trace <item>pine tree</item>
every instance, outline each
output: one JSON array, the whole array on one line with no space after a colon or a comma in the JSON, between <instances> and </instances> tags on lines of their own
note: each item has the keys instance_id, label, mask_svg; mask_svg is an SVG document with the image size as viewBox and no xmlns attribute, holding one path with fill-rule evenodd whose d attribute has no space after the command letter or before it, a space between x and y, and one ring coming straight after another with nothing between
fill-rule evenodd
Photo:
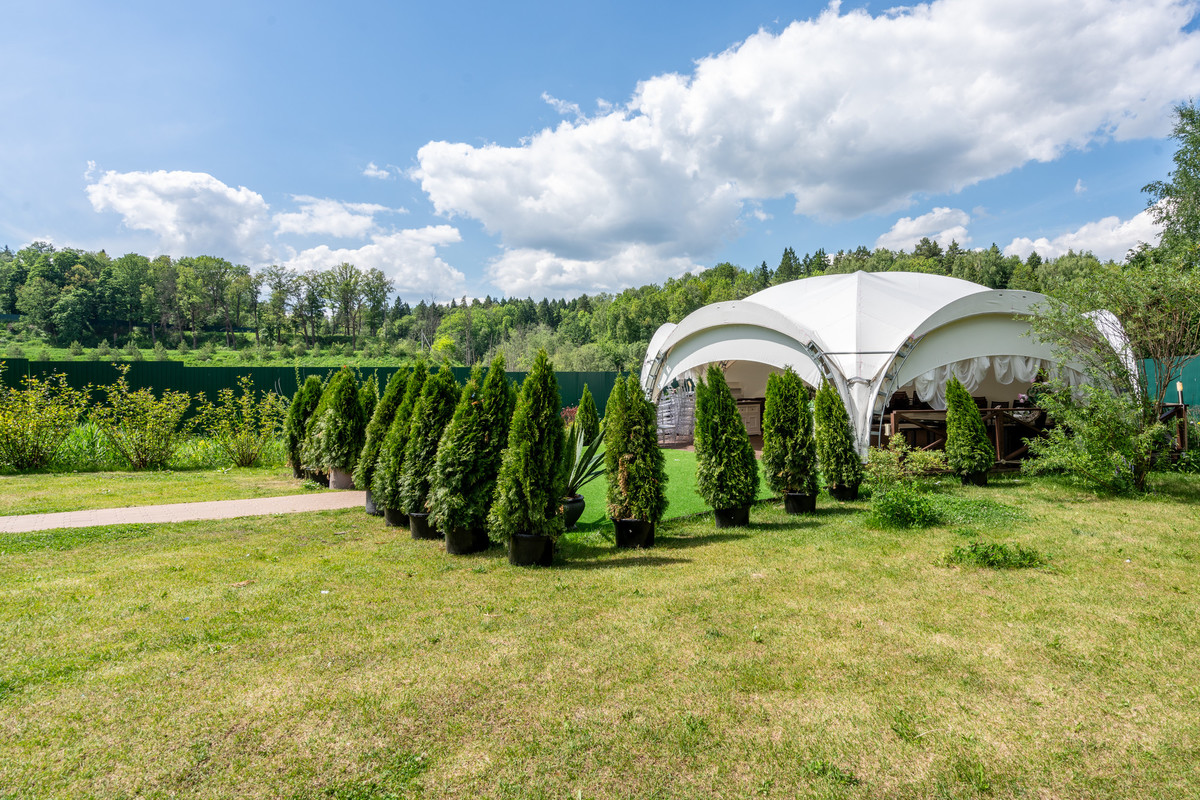
<instances>
[{"instance_id":1,"label":"pine tree","mask_svg":"<svg viewBox=\"0 0 1200 800\"><path fill-rule=\"evenodd\" d=\"M945 450L948 467L965 479L983 473L982 482L986 482L986 472L995 462L996 456L994 447L988 438L979 409L967 390L953 375L946 385L947 429Z\"/></svg>"},{"instance_id":2,"label":"pine tree","mask_svg":"<svg viewBox=\"0 0 1200 800\"><path fill-rule=\"evenodd\" d=\"M782 374L770 374L767 384L763 424L763 467L768 485L776 492L787 493L815 494L817 490L816 478L817 462L812 416L809 406L810 394L799 376L788 366Z\"/></svg>"},{"instance_id":3,"label":"pine tree","mask_svg":"<svg viewBox=\"0 0 1200 800\"><path fill-rule=\"evenodd\" d=\"M561 468L565 434L560 414L561 404L556 376L546 353L541 349L523 383L510 428L507 448L504 452L492 508L488 516L489 532L493 539L506 542L517 534L542 535L555 539L562 533L563 523L559 510L564 478Z\"/></svg>"},{"instance_id":4,"label":"pine tree","mask_svg":"<svg viewBox=\"0 0 1200 800\"><path fill-rule=\"evenodd\" d=\"M421 360L416 364L408 378L402 400L398 406L379 452L371 485L372 497L378 508L401 511L398 489L407 444L413 409L427 376L428 369L425 361Z\"/></svg>"},{"instance_id":5,"label":"pine tree","mask_svg":"<svg viewBox=\"0 0 1200 800\"><path fill-rule=\"evenodd\" d=\"M378 455L389 427L403 398L409 375L408 370L401 369L394 373L387 383L383 394L376 405L367 427L364 446L353 475L355 486L366 489L371 487Z\"/></svg>"},{"instance_id":6,"label":"pine tree","mask_svg":"<svg viewBox=\"0 0 1200 800\"><path fill-rule=\"evenodd\" d=\"M698 384L696 394L695 448L697 464L697 491L713 509L720 510L739 508L752 504L757 496L759 480L757 463L752 445L722 372L715 364L710 364L704 381Z\"/></svg>"},{"instance_id":7,"label":"pine tree","mask_svg":"<svg viewBox=\"0 0 1200 800\"><path fill-rule=\"evenodd\" d=\"M423 385L420 397L415 407L399 483L398 494L401 510L411 514L427 512L426 503L440 440L454 413L460 391L449 366L443 366L429 377Z\"/></svg>"},{"instance_id":8,"label":"pine tree","mask_svg":"<svg viewBox=\"0 0 1200 800\"><path fill-rule=\"evenodd\" d=\"M839 394L829 382L823 381L815 400L815 430L818 461L827 486L833 491L845 492L854 497L863 476L862 462L857 452L848 414Z\"/></svg>"}]
</instances>

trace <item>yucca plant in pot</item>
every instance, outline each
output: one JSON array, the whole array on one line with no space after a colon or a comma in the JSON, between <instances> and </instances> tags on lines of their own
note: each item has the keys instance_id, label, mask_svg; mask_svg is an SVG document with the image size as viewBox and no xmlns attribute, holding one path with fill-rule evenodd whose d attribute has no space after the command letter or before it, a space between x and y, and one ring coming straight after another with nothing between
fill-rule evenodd
<instances>
[{"instance_id":1,"label":"yucca plant in pot","mask_svg":"<svg viewBox=\"0 0 1200 800\"><path fill-rule=\"evenodd\" d=\"M657 417L655 407L646 399L636 378L618 378L606 406L605 463L608 485L608 512L614 523L616 544L620 548L649 547L654 544L655 528L667 509L665 461L657 440Z\"/></svg>"},{"instance_id":2,"label":"yucca plant in pot","mask_svg":"<svg viewBox=\"0 0 1200 800\"><path fill-rule=\"evenodd\" d=\"M601 427L593 397L585 383L579 405L567 432L564 456L566 460L566 482L563 504L564 523L567 530L572 530L584 512L586 504L580 490L603 472L603 454L600 448L603 442Z\"/></svg>"},{"instance_id":3,"label":"yucca plant in pot","mask_svg":"<svg viewBox=\"0 0 1200 800\"><path fill-rule=\"evenodd\" d=\"M398 407L379 451L371 484L372 496L377 506L383 509L385 521L392 526L409 527L409 520L399 498L399 482L402 471L412 418L412 413L428 373L426 362L422 360L417 363L408 377L402 399Z\"/></svg>"},{"instance_id":4,"label":"yucca plant in pot","mask_svg":"<svg viewBox=\"0 0 1200 800\"><path fill-rule=\"evenodd\" d=\"M863 475L862 461L856 450L848 413L837 390L827 381L823 381L815 399L815 427L818 461L830 495L835 499L843 501L856 500Z\"/></svg>"},{"instance_id":5,"label":"yucca plant in pot","mask_svg":"<svg viewBox=\"0 0 1200 800\"><path fill-rule=\"evenodd\" d=\"M368 514L381 515L383 510L374 501L372 486L378 456L389 428L404 397L409 375L407 370L401 369L394 373L387 383L383 395L376 404L366 430L365 441L353 474L354 485L365 490L365 508Z\"/></svg>"},{"instance_id":6,"label":"yucca plant in pot","mask_svg":"<svg viewBox=\"0 0 1200 800\"><path fill-rule=\"evenodd\" d=\"M705 380L697 385L696 395L694 440L697 463L697 491L714 510L717 527L743 526L749 524L749 509L756 498L759 483L757 462L749 437L722 372L715 364L709 364Z\"/></svg>"},{"instance_id":7,"label":"yucca plant in pot","mask_svg":"<svg viewBox=\"0 0 1200 800\"><path fill-rule=\"evenodd\" d=\"M459 387L449 367L443 366L435 371L426 379L415 407L397 493L402 509L408 514L410 531L414 539L431 539L440 537L440 532L430 526L427 502L431 478L440 440L453 415L459 395Z\"/></svg>"},{"instance_id":8,"label":"yucca plant in pot","mask_svg":"<svg viewBox=\"0 0 1200 800\"><path fill-rule=\"evenodd\" d=\"M783 495L787 513L793 514L814 512L817 492L816 467L817 462L809 390L789 365L782 374L771 373L767 382L763 423L763 447L762 462L768 486Z\"/></svg>"},{"instance_id":9,"label":"yucca plant in pot","mask_svg":"<svg viewBox=\"0 0 1200 800\"><path fill-rule=\"evenodd\" d=\"M945 454L948 467L959 476L963 485L987 486L988 469L994 465L996 458L995 447L988 438L980 410L966 389L953 375L946 385L946 437Z\"/></svg>"},{"instance_id":10,"label":"yucca plant in pot","mask_svg":"<svg viewBox=\"0 0 1200 800\"><path fill-rule=\"evenodd\" d=\"M509 431L508 445L503 455L494 498L488 518L489 536L507 544L510 564L523 566L552 564L555 542L563 530L563 520L559 512L564 483L562 453L565 443L565 434L560 414L561 404L556 377L546 352L541 350L523 383Z\"/></svg>"}]
</instances>

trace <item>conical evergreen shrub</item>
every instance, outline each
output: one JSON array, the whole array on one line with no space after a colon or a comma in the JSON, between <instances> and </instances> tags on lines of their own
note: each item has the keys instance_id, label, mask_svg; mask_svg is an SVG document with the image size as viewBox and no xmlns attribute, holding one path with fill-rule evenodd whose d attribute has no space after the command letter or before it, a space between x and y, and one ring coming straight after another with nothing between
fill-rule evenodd
<instances>
[{"instance_id":1,"label":"conical evergreen shrub","mask_svg":"<svg viewBox=\"0 0 1200 800\"><path fill-rule=\"evenodd\" d=\"M694 442L697 462L697 491L712 508L719 510L740 508L752 504L757 496L759 480L757 461L744 424L737 410L737 406L720 369L714 364L710 364L705 379L697 385L696 397Z\"/></svg>"},{"instance_id":2,"label":"conical evergreen shrub","mask_svg":"<svg viewBox=\"0 0 1200 800\"><path fill-rule=\"evenodd\" d=\"M301 456L307 468L328 471L334 469L350 472L354 468L365 437L366 422L359 396L359 386L353 370L343 366L330 380L326 386L316 410L310 419Z\"/></svg>"},{"instance_id":3,"label":"conical evergreen shrub","mask_svg":"<svg viewBox=\"0 0 1200 800\"><path fill-rule=\"evenodd\" d=\"M996 458L995 448L988 437L979 408L963 385L952 375L946 386L947 429L945 450L947 463L950 469L964 478L982 473L986 482L986 472L994 465Z\"/></svg>"},{"instance_id":4,"label":"conical evergreen shrub","mask_svg":"<svg viewBox=\"0 0 1200 800\"><path fill-rule=\"evenodd\" d=\"M582 430L584 442L592 442L600 431L600 422L593 396L585 382L582 394L573 423L577 430Z\"/></svg>"},{"instance_id":5,"label":"conical evergreen shrub","mask_svg":"<svg viewBox=\"0 0 1200 800\"><path fill-rule=\"evenodd\" d=\"M789 365L782 374L771 374L767 382L763 423L763 445L762 464L768 485L774 492L813 495L817 490L817 459L809 390Z\"/></svg>"},{"instance_id":6,"label":"conical evergreen shrub","mask_svg":"<svg viewBox=\"0 0 1200 800\"><path fill-rule=\"evenodd\" d=\"M565 438L557 380L547 354L541 350L523 383L510 428L507 447L503 455L493 503L488 519L489 535L497 541L507 542L517 534L543 535L556 540L563 530L563 521L559 511L564 482L562 454Z\"/></svg>"},{"instance_id":7,"label":"conical evergreen shrub","mask_svg":"<svg viewBox=\"0 0 1200 800\"><path fill-rule=\"evenodd\" d=\"M428 373L426 362L422 359L414 367L409 377L402 397L379 452L371 485L372 498L378 508L402 511L398 490L414 408Z\"/></svg>"},{"instance_id":8,"label":"conical evergreen shrub","mask_svg":"<svg viewBox=\"0 0 1200 800\"><path fill-rule=\"evenodd\" d=\"M369 423L373 416L375 408L379 399L379 391L377 373L373 372L370 377L360 383L359 390L359 401L363 411L363 418Z\"/></svg>"},{"instance_id":9,"label":"conical evergreen shrub","mask_svg":"<svg viewBox=\"0 0 1200 800\"><path fill-rule=\"evenodd\" d=\"M297 390L291 402L285 422L285 437L289 461L292 465L296 477L301 477L303 471L301 448L309 420L319 403L323 390L323 384L321 378L315 375L310 375Z\"/></svg>"},{"instance_id":10,"label":"conical evergreen shrub","mask_svg":"<svg viewBox=\"0 0 1200 800\"><path fill-rule=\"evenodd\" d=\"M353 474L353 479L356 487L370 489L379 452L397 409L404 398L404 394L410 374L407 370L401 369L394 373L387 383L383 394L376 405L367 427L364 446Z\"/></svg>"},{"instance_id":11,"label":"conical evergreen shrub","mask_svg":"<svg viewBox=\"0 0 1200 800\"><path fill-rule=\"evenodd\" d=\"M657 440L657 416L655 406L646 399L636 378L617 378L606 411L607 426L605 432L605 461L608 486L608 513L611 519L637 519L644 522L658 523L667 509L665 461Z\"/></svg>"},{"instance_id":12,"label":"conical evergreen shrub","mask_svg":"<svg viewBox=\"0 0 1200 800\"><path fill-rule=\"evenodd\" d=\"M426 504L440 440L453 416L461 392L449 366L442 366L424 382L420 397L415 407L398 488L401 510L411 514L428 512Z\"/></svg>"},{"instance_id":13,"label":"conical evergreen shrub","mask_svg":"<svg viewBox=\"0 0 1200 800\"><path fill-rule=\"evenodd\" d=\"M816 446L819 465L828 489L840 493L855 494L863 478L863 465L857 451L848 413L837 390L827 381L823 381L815 399L814 410Z\"/></svg>"}]
</instances>

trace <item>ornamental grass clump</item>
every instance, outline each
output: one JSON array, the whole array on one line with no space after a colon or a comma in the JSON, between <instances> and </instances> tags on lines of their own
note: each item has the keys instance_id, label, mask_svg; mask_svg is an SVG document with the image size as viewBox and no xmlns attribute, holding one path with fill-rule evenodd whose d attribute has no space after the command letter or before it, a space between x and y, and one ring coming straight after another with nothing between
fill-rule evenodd
<instances>
[{"instance_id":1,"label":"ornamental grass clump","mask_svg":"<svg viewBox=\"0 0 1200 800\"><path fill-rule=\"evenodd\" d=\"M697 490L709 506L718 512L735 509L746 509L756 500L759 482L757 461L744 424L721 370L714 364L710 363L705 380L697 385L695 415L695 448L697 464Z\"/></svg>"},{"instance_id":2,"label":"ornamental grass clump","mask_svg":"<svg viewBox=\"0 0 1200 800\"><path fill-rule=\"evenodd\" d=\"M953 375L946 385L946 444L945 449L947 464L952 471L961 477L963 483L973 483L986 486L987 472L996 461L995 448L988 438L979 409L968 392Z\"/></svg>"},{"instance_id":3,"label":"ornamental grass clump","mask_svg":"<svg viewBox=\"0 0 1200 800\"><path fill-rule=\"evenodd\" d=\"M105 404L92 411L91 418L97 425L113 450L134 470L166 466L179 444L181 438L194 426L183 419L191 404L191 397L185 392L165 390L159 398L149 389L130 390L126 377L129 367L122 364L116 366L120 376L115 383L101 388L106 396Z\"/></svg>"},{"instance_id":4,"label":"ornamental grass clump","mask_svg":"<svg viewBox=\"0 0 1200 800\"><path fill-rule=\"evenodd\" d=\"M370 491L374 475L377 458L388 430L403 399L409 376L408 371L398 369L389 380L371 415L365 434L363 447L353 473L354 486Z\"/></svg>"},{"instance_id":5,"label":"ornamental grass clump","mask_svg":"<svg viewBox=\"0 0 1200 800\"><path fill-rule=\"evenodd\" d=\"M308 422L319 403L323 390L323 383L320 377L310 374L296 392L289 407L284 427L288 459L292 466L294 477L301 478L304 473L301 456L301 449Z\"/></svg>"},{"instance_id":6,"label":"ornamental grass clump","mask_svg":"<svg viewBox=\"0 0 1200 800\"><path fill-rule=\"evenodd\" d=\"M256 392L252 378L247 375L238 378L239 392L236 396L232 388L226 388L219 390L217 405L205 400L200 410L199 424L235 467L249 467L258 462L266 449L275 441L287 414L282 400L274 391Z\"/></svg>"},{"instance_id":7,"label":"ornamental grass clump","mask_svg":"<svg viewBox=\"0 0 1200 800\"><path fill-rule=\"evenodd\" d=\"M430 520L436 528L445 532L483 530L486 538L486 524L494 493L502 456L516 400L516 392L505 373L503 356L496 356L482 381L473 376L463 388L451 422L439 444L429 492Z\"/></svg>"},{"instance_id":8,"label":"ornamental grass clump","mask_svg":"<svg viewBox=\"0 0 1200 800\"><path fill-rule=\"evenodd\" d=\"M823 381L816 395L814 412L816 447L820 469L831 495L840 500L856 499L863 476L862 462L857 452L848 413L836 389L828 381Z\"/></svg>"},{"instance_id":9,"label":"ornamental grass clump","mask_svg":"<svg viewBox=\"0 0 1200 800\"><path fill-rule=\"evenodd\" d=\"M460 392L458 385L449 367L443 366L430 375L423 385L419 399L415 405L398 488L399 510L412 514L427 513L426 503L440 440L454 414Z\"/></svg>"},{"instance_id":10,"label":"ornamental grass clump","mask_svg":"<svg viewBox=\"0 0 1200 800\"><path fill-rule=\"evenodd\" d=\"M565 432L560 415L561 403L556 375L545 351L540 350L522 385L510 428L507 447L503 455L492 507L488 517L489 535L495 540L508 543L517 536L528 535L544 537L553 542L563 531L563 520L559 512L563 489L562 454L565 444Z\"/></svg>"},{"instance_id":11,"label":"ornamental grass clump","mask_svg":"<svg viewBox=\"0 0 1200 800\"><path fill-rule=\"evenodd\" d=\"M417 362L409 376L400 402L380 448L370 486L374 503L378 508L398 512L402 511L398 491L414 408L428 374L426 361L422 360Z\"/></svg>"},{"instance_id":12,"label":"ornamental grass clump","mask_svg":"<svg viewBox=\"0 0 1200 800\"><path fill-rule=\"evenodd\" d=\"M810 402L810 392L790 366L781 374L771 374L767 382L763 423L763 447L762 462L767 484L772 490L781 494L803 495L814 499L817 491L817 459ZM805 510L813 511L812 502L807 502Z\"/></svg>"},{"instance_id":13,"label":"ornamental grass clump","mask_svg":"<svg viewBox=\"0 0 1200 800\"><path fill-rule=\"evenodd\" d=\"M667 508L665 459L657 441L657 418L655 406L646 399L636 378L618 377L609 398L606 410L604 445L605 470L607 478L607 509L609 517L615 520L638 520L653 525L660 522Z\"/></svg>"},{"instance_id":14,"label":"ornamental grass clump","mask_svg":"<svg viewBox=\"0 0 1200 800\"><path fill-rule=\"evenodd\" d=\"M57 373L47 380L32 375L22 378L20 389L0 385L0 465L20 471L34 470L44 468L56 459L87 404L87 392L67 386L65 374ZM0 376L5 365L0 361Z\"/></svg>"}]
</instances>

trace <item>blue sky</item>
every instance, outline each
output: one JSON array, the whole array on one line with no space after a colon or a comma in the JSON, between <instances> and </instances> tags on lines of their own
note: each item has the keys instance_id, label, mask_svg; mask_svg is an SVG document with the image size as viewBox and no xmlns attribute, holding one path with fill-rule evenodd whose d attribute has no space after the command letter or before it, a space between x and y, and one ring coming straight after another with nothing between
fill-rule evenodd
<instances>
[{"instance_id":1,"label":"blue sky","mask_svg":"<svg viewBox=\"0 0 1200 800\"><path fill-rule=\"evenodd\" d=\"M803 252L878 245L909 249L920 236L1053 257L1071 247L1114 258L1155 234L1140 187L1170 170L1172 108L1200 87L1200 47L1195 4L1163 0L943 0L904 8L864 3L339 3L96 3L43 1L6 9L5 69L0 74L0 243L16 248L36 240L121 254L219 255L244 264L323 268L344 260L385 271L406 299L496 295L568 296L640 285L727 260L745 266L777 262L786 245Z\"/></svg>"}]
</instances>

